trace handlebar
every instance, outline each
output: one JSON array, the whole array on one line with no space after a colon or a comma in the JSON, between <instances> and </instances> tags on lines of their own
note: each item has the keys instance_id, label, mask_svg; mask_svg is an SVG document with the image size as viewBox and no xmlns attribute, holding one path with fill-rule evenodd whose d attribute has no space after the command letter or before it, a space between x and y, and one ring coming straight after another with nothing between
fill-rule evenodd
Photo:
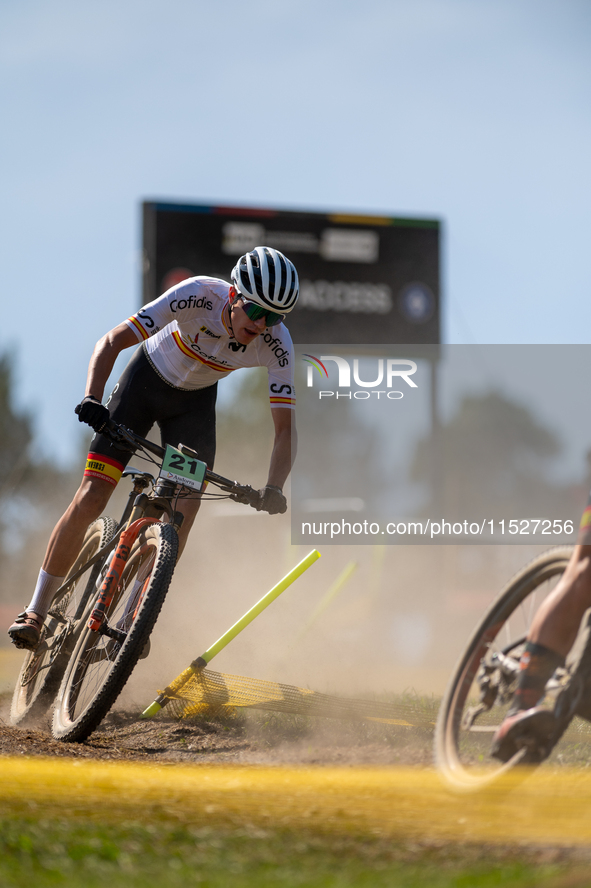
<instances>
[{"instance_id":1,"label":"handlebar","mask_svg":"<svg viewBox=\"0 0 591 888\"><path fill-rule=\"evenodd\" d=\"M131 430L117 423L110 418L101 429L100 433L104 435L108 438L121 449L135 451L141 447L163 460L166 449L138 435Z\"/></svg>"},{"instance_id":2,"label":"handlebar","mask_svg":"<svg viewBox=\"0 0 591 888\"><path fill-rule=\"evenodd\" d=\"M162 460L166 452L164 448L138 435L110 418L101 429L101 433L111 440L117 447L135 452L138 448L143 448ZM229 495L231 499L255 508L260 506L261 498L259 492L248 485L242 485L211 471L206 469L204 478L206 482L214 484Z\"/></svg>"}]
</instances>

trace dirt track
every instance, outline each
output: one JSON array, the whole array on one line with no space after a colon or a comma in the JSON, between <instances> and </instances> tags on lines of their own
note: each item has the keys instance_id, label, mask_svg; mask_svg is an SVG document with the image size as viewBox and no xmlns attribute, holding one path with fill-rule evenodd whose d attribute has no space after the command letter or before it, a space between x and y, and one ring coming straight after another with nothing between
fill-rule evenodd
<instances>
[{"instance_id":1,"label":"dirt track","mask_svg":"<svg viewBox=\"0 0 591 888\"><path fill-rule=\"evenodd\" d=\"M150 721L137 721L137 714L115 709L85 743L65 743L52 740L48 720L34 729L10 727L5 705L1 710L0 731L0 756L48 756L99 759L189 763L332 764L426 765L432 762L432 730L322 719L307 719L302 717L250 712L233 720L190 722L160 718Z\"/></svg>"}]
</instances>

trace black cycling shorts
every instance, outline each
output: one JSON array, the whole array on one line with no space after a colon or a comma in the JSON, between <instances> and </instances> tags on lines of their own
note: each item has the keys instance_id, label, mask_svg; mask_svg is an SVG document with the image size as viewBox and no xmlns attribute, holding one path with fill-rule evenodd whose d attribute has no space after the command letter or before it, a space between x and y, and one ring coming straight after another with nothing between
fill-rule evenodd
<instances>
[{"instance_id":1,"label":"black cycling shorts","mask_svg":"<svg viewBox=\"0 0 591 888\"><path fill-rule=\"evenodd\" d=\"M183 390L175 387L164 380L150 362L144 350L141 346L134 354L108 399L107 404L111 418L116 422L129 428L144 438L156 422L160 428L162 445L170 444L175 447L182 443L194 449L209 468L213 468L216 446L215 409L217 393L217 383L202 389L194 390ZM121 473L133 455L130 451L120 450L103 435L98 433L92 438L84 476L100 477L114 486L118 483Z\"/></svg>"}]
</instances>

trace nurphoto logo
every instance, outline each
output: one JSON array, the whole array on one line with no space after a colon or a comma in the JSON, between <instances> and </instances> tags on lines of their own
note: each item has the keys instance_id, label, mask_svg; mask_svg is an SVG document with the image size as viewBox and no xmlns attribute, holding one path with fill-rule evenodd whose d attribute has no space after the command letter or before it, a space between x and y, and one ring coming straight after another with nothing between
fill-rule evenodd
<instances>
[{"instance_id":1,"label":"nurphoto logo","mask_svg":"<svg viewBox=\"0 0 591 888\"><path fill-rule=\"evenodd\" d=\"M402 381L412 388L418 388L417 384L411 377L417 372L417 365L414 361L406 359L378 358L374 378L366 380L360 378L359 359L355 358L352 362L352 373L349 359L334 355L322 355L318 357L305 353L302 358L307 365L307 388L314 388L315 369L322 383L330 377L324 362L334 362L338 370L338 391L330 390L320 390L318 394L320 399L333 397L337 399L341 398L363 400L367 400L374 396L379 399L382 395L391 400L398 400L404 397L404 392L393 390L394 380L399 385ZM353 378L353 382L358 388L352 392L351 374ZM385 384L386 389L377 388ZM341 389L350 389L342 392Z\"/></svg>"}]
</instances>

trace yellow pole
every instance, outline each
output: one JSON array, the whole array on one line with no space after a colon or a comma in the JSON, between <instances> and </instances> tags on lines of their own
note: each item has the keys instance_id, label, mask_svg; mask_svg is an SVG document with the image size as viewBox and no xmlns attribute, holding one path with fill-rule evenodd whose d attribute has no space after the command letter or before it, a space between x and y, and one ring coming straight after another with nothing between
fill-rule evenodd
<instances>
[{"instance_id":1,"label":"yellow pole","mask_svg":"<svg viewBox=\"0 0 591 888\"><path fill-rule=\"evenodd\" d=\"M335 599L355 572L358 566L358 562L352 561L342 571L330 587L325 595L316 607L297 638L295 644L304 636L318 619Z\"/></svg>"},{"instance_id":2,"label":"yellow pole","mask_svg":"<svg viewBox=\"0 0 591 888\"><path fill-rule=\"evenodd\" d=\"M231 641L290 585L310 567L322 555L317 550L313 550L265 595L238 621L171 683L139 717L145 719L154 717L195 673L203 669L212 658L216 655Z\"/></svg>"}]
</instances>

